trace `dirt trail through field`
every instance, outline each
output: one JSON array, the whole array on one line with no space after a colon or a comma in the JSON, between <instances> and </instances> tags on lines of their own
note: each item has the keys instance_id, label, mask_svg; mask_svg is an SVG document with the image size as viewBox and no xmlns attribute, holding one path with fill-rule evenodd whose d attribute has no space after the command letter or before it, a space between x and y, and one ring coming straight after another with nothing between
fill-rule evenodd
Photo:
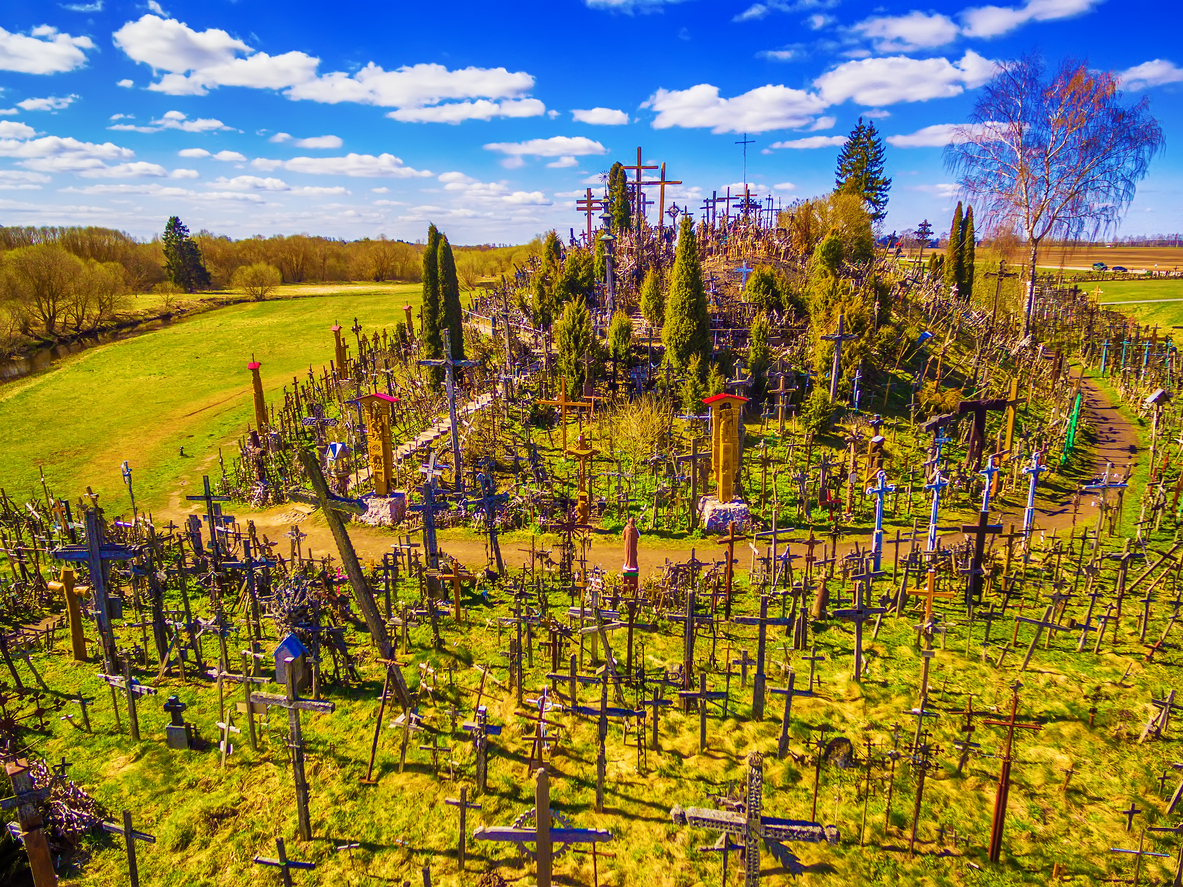
<instances>
[{"instance_id":1,"label":"dirt trail through field","mask_svg":"<svg viewBox=\"0 0 1183 887\"><path fill-rule=\"evenodd\" d=\"M1098 431L1093 473L1099 477L1110 462L1118 474L1129 475L1140 454L1136 432L1105 393L1088 380L1084 380L1083 418ZM295 522L306 536L301 542L305 554L310 547L316 556L330 551L336 558L336 549L330 532L314 508L295 503L259 513L234 512L240 520L252 519L261 533L279 542L278 551L287 557L290 543L283 538ZM712 561L720 556L721 548L715 539L672 543L643 534L639 554L639 564L644 575L661 569L667 560L683 562L690 557L692 546L699 560ZM395 541L392 532L351 524L349 533L362 562L380 560ZM1072 495L1052 500L1036 498L1036 526L1046 532L1065 529L1073 524ZM589 563L613 571L619 569L623 550L619 535L605 531L594 531L588 553ZM441 533L440 548L474 570L486 564L486 546L482 540L447 538L447 531ZM502 556L508 568L517 569L530 560L530 541L502 540ZM1097 510L1088 496L1079 499L1076 525L1091 527ZM180 523L189 511L178 494L160 516ZM839 554L850 551L856 543L864 549L871 541L868 533L849 535L839 542ZM1022 526L1022 503L994 518L1000 524ZM739 569L747 569L751 558L747 542L735 546ZM946 527L942 535L948 544L960 535L953 527ZM543 548L556 544L552 536Z\"/></svg>"}]
</instances>

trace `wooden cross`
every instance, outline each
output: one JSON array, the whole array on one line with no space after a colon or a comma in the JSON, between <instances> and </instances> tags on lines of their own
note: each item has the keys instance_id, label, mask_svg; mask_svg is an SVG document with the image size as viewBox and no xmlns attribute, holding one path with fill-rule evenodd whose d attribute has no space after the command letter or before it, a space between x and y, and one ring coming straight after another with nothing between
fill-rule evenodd
<instances>
[{"instance_id":1,"label":"wooden cross","mask_svg":"<svg viewBox=\"0 0 1183 887\"><path fill-rule=\"evenodd\" d=\"M1045 609L1042 619L1038 620L1022 616L1016 617L1016 627L1019 622L1030 624L1035 627L1036 631L1019 671L1024 671L1033 655L1035 648L1039 641L1045 628L1050 631L1064 631L1069 630L1068 626L1061 625L1051 620L1054 605L1048 605Z\"/></svg>"},{"instance_id":2,"label":"wooden cross","mask_svg":"<svg viewBox=\"0 0 1183 887\"><path fill-rule=\"evenodd\" d=\"M1136 858L1136 866L1132 884L1136 887L1139 881L1140 871L1143 856L1162 858L1170 858L1170 854L1154 852L1144 849L1145 829L1140 832L1139 846L1137 850L1117 848L1110 848L1110 852L1120 853L1134 855ZM1179 883L1178 870L1177 875L1173 883ZM1165 829L1156 829L1152 828L1151 831L1161 831Z\"/></svg>"},{"instance_id":3,"label":"wooden cross","mask_svg":"<svg viewBox=\"0 0 1183 887\"><path fill-rule=\"evenodd\" d=\"M557 828L553 826L550 805L549 775L545 769L539 767L535 774L536 785L535 792L534 828L483 826L475 830L472 836L474 840L509 842L521 845L533 842L535 849L534 853L537 870L537 887L552 887L552 873L555 844L594 844L612 841L613 837L610 831L599 829Z\"/></svg>"},{"instance_id":4,"label":"wooden cross","mask_svg":"<svg viewBox=\"0 0 1183 887\"><path fill-rule=\"evenodd\" d=\"M923 624L925 631L929 631L929 626L933 618L933 607L934 599L941 598L949 599L955 595L952 591L938 592L936 584L936 569L931 566L927 572L926 586L923 592L918 589L904 589L907 595L925 598L925 610Z\"/></svg>"},{"instance_id":5,"label":"wooden cross","mask_svg":"<svg viewBox=\"0 0 1183 887\"><path fill-rule=\"evenodd\" d=\"M1007 728L1007 737L1005 742L993 814L993 820L988 855L989 860L995 863L999 862L1010 784L1010 777L1014 732L1016 728L1038 731L1043 727L1037 724L1017 722L1018 691L1022 685L1016 680L1012 686L1012 710L1008 720L984 720L984 724L990 726L999 726Z\"/></svg>"},{"instance_id":6,"label":"wooden cross","mask_svg":"<svg viewBox=\"0 0 1183 887\"><path fill-rule=\"evenodd\" d=\"M835 334L820 336L822 340L834 342L834 355L832 364L830 390L829 397L832 402L836 400L838 384L841 374L841 356L842 346L844 342L858 338L857 334L844 332L844 311L839 317Z\"/></svg>"},{"instance_id":7,"label":"wooden cross","mask_svg":"<svg viewBox=\"0 0 1183 887\"><path fill-rule=\"evenodd\" d=\"M733 621L738 624L758 626L758 637L756 667L753 684L753 695L752 710L754 720L762 720L764 715L765 689L766 684L765 665L767 630L769 626L787 626L793 624L794 617L779 617L771 618L767 616L769 595L761 595L759 617L745 616L736 617Z\"/></svg>"},{"instance_id":8,"label":"wooden cross","mask_svg":"<svg viewBox=\"0 0 1183 887\"><path fill-rule=\"evenodd\" d=\"M730 619L731 601L735 563L734 548L736 542L748 540L749 536L737 535L734 521L730 521L728 527L728 534L717 541L718 544L727 546L727 555L724 570L725 592L725 617ZM764 633L761 629L761 646L763 643Z\"/></svg>"},{"instance_id":9,"label":"wooden cross","mask_svg":"<svg viewBox=\"0 0 1183 887\"><path fill-rule=\"evenodd\" d=\"M665 177L665 164L663 161L660 166L660 178L657 184L659 185L659 213L658 217L659 223L659 230L664 227L664 217L665 211L664 202L666 185L679 185L683 182L679 180L667 180Z\"/></svg>"},{"instance_id":10,"label":"wooden cross","mask_svg":"<svg viewBox=\"0 0 1183 887\"><path fill-rule=\"evenodd\" d=\"M709 459L713 456L710 450L699 451L699 442L697 436L693 436L691 440L691 452L687 454L682 454L675 457L675 463L689 461L690 465L691 494L689 502L689 526L692 531L696 528L698 520L698 490L699 462L705 459Z\"/></svg>"},{"instance_id":11,"label":"wooden cross","mask_svg":"<svg viewBox=\"0 0 1183 887\"><path fill-rule=\"evenodd\" d=\"M592 194L592 189L588 186L585 197L579 198L576 202L576 207L577 211L585 213L586 217L586 232L589 245L592 243L593 223L593 214L601 210L605 207L605 201L601 198L595 198Z\"/></svg>"},{"instance_id":12,"label":"wooden cross","mask_svg":"<svg viewBox=\"0 0 1183 887\"><path fill-rule=\"evenodd\" d=\"M124 810L122 814L122 826L111 822L102 823L103 830L110 833L121 834L125 839L126 853L128 860L129 874L131 887L139 887L138 867L137 865L135 844L137 840L153 844L157 842L155 836L134 830L132 826L132 816L130 811Z\"/></svg>"},{"instance_id":13,"label":"wooden cross","mask_svg":"<svg viewBox=\"0 0 1183 887\"><path fill-rule=\"evenodd\" d=\"M782 695L786 697L784 711L782 717L777 756L782 760L788 755L789 736L788 732L791 718L792 699L796 696L813 697L812 690L804 691L795 689L795 672L790 668L787 675L787 689L774 688L770 691L776 695Z\"/></svg>"},{"instance_id":14,"label":"wooden cross","mask_svg":"<svg viewBox=\"0 0 1183 887\"><path fill-rule=\"evenodd\" d=\"M277 858L273 859L263 857L256 855L253 859L253 863L278 868L282 876L285 887L294 887L291 875L291 870L314 870L317 866L313 863L287 860L283 838L277 836L276 840L277 852Z\"/></svg>"},{"instance_id":15,"label":"wooden cross","mask_svg":"<svg viewBox=\"0 0 1183 887\"><path fill-rule=\"evenodd\" d=\"M823 826L816 822L766 816L763 811L763 757L758 752L748 756L747 787L742 811L723 811L692 807L686 809L676 805L670 811L673 822L678 825L716 830L742 839L745 869L745 887L758 887L760 880L760 844L764 844L770 848L784 841L838 844L840 836L836 826Z\"/></svg>"},{"instance_id":16,"label":"wooden cross","mask_svg":"<svg viewBox=\"0 0 1183 887\"><path fill-rule=\"evenodd\" d=\"M213 504L230 501L229 496L213 495L208 476L203 476L203 494L186 496L187 501L195 501L204 502L206 506L206 517L210 530L210 552L216 564L221 554L221 541L219 537L221 520L220 509Z\"/></svg>"},{"instance_id":17,"label":"wooden cross","mask_svg":"<svg viewBox=\"0 0 1183 887\"><path fill-rule=\"evenodd\" d=\"M49 796L49 788L36 789L26 760L19 759L5 762L6 773L12 782L14 797L0 800L0 809L16 808L21 840L27 853L35 887L54 887L57 883L53 862L43 828L43 821L37 803Z\"/></svg>"},{"instance_id":18,"label":"wooden cross","mask_svg":"<svg viewBox=\"0 0 1183 887\"><path fill-rule=\"evenodd\" d=\"M642 230L642 225L644 201L642 187L648 185L659 184L659 182L642 180L644 171L660 169L657 165L642 165L642 148L637 147L637 163L632 166L622 165L623 170L634 172L635 180L630 184L635 188L633 197L635 205L634 210L636 229L638 233Z\"/></svg>"},{"instance_id":19,"label":"wooden cross","mask_svg":"<svg viewBox=\"0 0 1183 887\"><path fill-rule=\"evenodd\" d=\"M125 561L134 559L141 553L139 547L131 547L104 542L98 511L92 508L87 510L85 516L87 544L58 547L49 552L54 559L70 562L87 562L90 578L90 585L94 600L94 612L102 649L105 669L109 672L113 671L118 660L114 635L111 626L106 574L106 564L112 561Z\"/></svg>"},{"instance_id":20,"label":"wooden cross","mask_svg":"<svg viewBox=\"0 0 1183 887\"><path fill-rule=\"evenodd\" d=\"M472 734L475 762L476 788L478 792L486 792L487 786L488 736L500 735L502 726L489 724L486 706L480 705L478 697L478 703L474 716L474 721L463 724L463 730Z\"/></svg>"},{"instance_id":21,"label":"wooden cross","mask_svg":"<svg viewBox=\"0 0 1183 887\"><path fill-rule=\"evenodd\" d=\"M463 620L463 611L461 605L461 582L466 581L473 581L477 578L472 574L462 570L459 561L453 560L449 571L430 570L425 572L426 576L451 582L453 589L453 617L459 625Z\"/></svg>"},{"instance_id":22,"label":"wooden cross","mask_svg":"<svg viewBox=\"0 0 1183 887\"><path fill-rule=\"evenodd\" d=\"M958 415L972 414L973 420L967 448L966 466L975 472L980 468L985 438L985 431L988 413L1005 409L1009 402L1005 397L996 399L971 401L965 399L959 402L956 413Z\"/></svg>"},{"instance_id":23,"label":"wooden cross","mask_svg":"<svg viewBox=\"0 0 1183 887\"><path fill-rule=\"evenodd\" d=\"M705 673L699 673L699 691L680 690L678 695L687 703L697 699L699 715L699 752L704 752L706 747L707 710L709 701L718 701L727 699L727 693L723 691L707 691L707 677Z\"/></svg>"},{"instance_id":24,"label":"wooden cross","mask_svg":"<svg viewBox=\"0 0 1183 887\"><path fill-rule=\"evenodd\" d=\"M300 717L300 712L329 713L335 711L335 704L330 701L317 701L298 698L295 687L295 670L292 657L287 657L285 661L286 685L286 694L251 693L250 703L286 709L289 717L289 748L293 768L300 836L302 841L310 841L312 837L309 808L309 792L304 767L305 760Z\"/></svg>"},{"instance_id":25,"label":"wooden cross","mask_svg":"<svg viewBox=\"0 0 1183 887\"><path fill-rule=\"evenodd\" d=\"M459 808L459 832L457 853L458 861L458 868L462 873L465 869L466 849L466 826L467 810L472 809L481 809L482 805L467 802L467 786L461 786L459 799L445 798L445 804Z\"/></svg>"},{"instance_id":26,"label":"wooden cross","mask_svg":"<svg viewBox=\"0 0 1183 887\"><path fill-rule=\"evenodd\" d=\"M887 612L885 607L867 607L864 602L863 597L864 582L868 582L874 574L868 573L851 577L855 584L855 591L853 607L835 611L833 615L853 623L855 627L853 680L860 681L862 673L863 650L862 646L863 624L874 616Z\"/></svg>"},{"instance_id":27,"label":"wooden cross","mask_svg":"<svg viewBox=\"0 0 1183 887\"><path fill-rule=\"evenodd\" d=\"M968 572L968 581L966 593L967 608L971 610L981 600L982 582L984 575L983 562L986 536L1000 534L1004 527L1000 524L989 524L989 511L983 510L979 512L979 519L976 524L962 525L961 531L974 537L973 554ZM987 480L987 490L990 485Z\"/></svg>"},{"instance_id":28,"label":"wooden cross","mask_svg":"<svg viewBox=\"0 0 1183 887\"><path fill-rule=\"evenodd\" d=\"M121 689L125 691L129 718L131 738L137 742L141 741L138 720L136 699L140 696L156 695L157 691L152 687L140 684L131 674L131 656L129 652L124 656L123 665L123 673L120 677L101 673L97 676L111 687L113 697L115 689Z\"/></svg>"},{"instance_id":29,"label":"wooden cross","mask_svg":"<svg viewBox=\"0 0 1183 887\"><path fill-rule=\"evenodd\" d=\"M453 460L453 484L456 490L462 491L464 486L461 465L461 457L458 421L456 406L455 369L481 365L479 360L459 360L454 358L450 338L450 330L446 328L442 330L444 358L437 360L419 360L419 366L439 366L445 369L445 386L449 409L451 444Z\"/></svg>"},{"instance_id":30,"label":"wooden cross","mask_svg":"<svg viewBox=\"0 0 1183 887\"><path fill-rule=\"evenodd\" d=\"M566 388L562 385L558 398L554 400L538 400L540 404L559 407L561 415L562 435L562 446L564 453L567 449L567 409L573 409L592 408L592 403L580 401L572 401L567 398Z\"/></svg>"}]
</instances>

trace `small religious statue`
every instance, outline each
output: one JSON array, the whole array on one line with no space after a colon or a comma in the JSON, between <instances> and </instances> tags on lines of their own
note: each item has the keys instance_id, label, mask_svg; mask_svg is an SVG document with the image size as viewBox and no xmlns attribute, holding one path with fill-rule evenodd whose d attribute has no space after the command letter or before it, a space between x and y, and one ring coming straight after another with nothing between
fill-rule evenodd
<instances>
[{"instance_id":1,"label":"small religious statue","mask_svg":"<svg viewBox=\"0 0 1183 887\"><path fill-rule=\"evenodd\" d=\"M639 573L638 554L638 545L640 534L635 525L635 518L630 516L622 534L622 539L624 543L624 563L622 567L622 578L624 588L636 592Z\"/></svg>"}]
</instances>

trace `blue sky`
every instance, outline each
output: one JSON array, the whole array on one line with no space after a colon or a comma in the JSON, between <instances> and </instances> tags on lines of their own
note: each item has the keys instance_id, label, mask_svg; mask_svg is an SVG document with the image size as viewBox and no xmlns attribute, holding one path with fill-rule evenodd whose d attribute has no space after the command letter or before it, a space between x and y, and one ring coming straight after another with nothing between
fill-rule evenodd
<instances>
[{"instance_id":1,"label":"blue sky","mask_svg":"<svg viewBox=\"0 0 1183 887\"><path fill-rule=\"evenodd\" d=\"M742 133L749 132L748 179L756 192L788 202L832 189L836 147L860 116L871 117L888 140L888 172L894 179L885 231L912 227L924 216L943 229L957 197L940 153L952 125L963 122L994 62L1037 49L1050 61L1084 55L1094 67L1120 72L1130 96L1148 95L1168 141L1125 220L1122 234L1183 231L1183 173L1176 148L1183 91L1183 51L1175 38L1182 16L1162 0L1017 0L1010 5L809 0L742 2L643 0L559 0L482 3L175 2L8 0L0 14L0 224L103 224L148 237L176 213L191 227L232 235L308 232L348 238L380 235L419 240L432 219L456 242L520 242L545 229L582 227L573 201L616 160L666 163L672 200L697 209L704 196L743 181Z\"/></svg>"}]
</instances>

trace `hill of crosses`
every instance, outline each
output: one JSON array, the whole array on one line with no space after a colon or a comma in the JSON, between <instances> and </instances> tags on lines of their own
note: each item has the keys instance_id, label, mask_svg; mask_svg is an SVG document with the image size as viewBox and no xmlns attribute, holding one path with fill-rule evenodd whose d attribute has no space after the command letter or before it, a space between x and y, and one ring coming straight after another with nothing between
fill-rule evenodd
<instances>
[{"instance_id":1,"label":"hill of crosses","mask_svg":"<svg viewBox=\"0 0 1183 887\"><path fill-rule=\"evenodd\" d=\"M575 205L569 237L549 233L503 273L460 290L454 248L433 225L417 251L423 285L389 327L352 315L315 327L299 374L273 372L265 335L242 347L232 396L250 416L218 454L190 462L169 506L153 512L135 505L150 469L125 461L122 485L59 489L53 473L0 494L0 749L9 781L0 880L9 885L495 885L920 884L1181 883L1183 782L1174 671L1182 655L1178 355L1169 335L1106 308L1063 273L1033 278L975 242L970 212L958 212L943 260L925 261L929 240L876 242L864 202L844 192L786 207L752 190L712 194L699 208L666 204L667 174L639 153Z\"/></svg>"}]
</instances>

